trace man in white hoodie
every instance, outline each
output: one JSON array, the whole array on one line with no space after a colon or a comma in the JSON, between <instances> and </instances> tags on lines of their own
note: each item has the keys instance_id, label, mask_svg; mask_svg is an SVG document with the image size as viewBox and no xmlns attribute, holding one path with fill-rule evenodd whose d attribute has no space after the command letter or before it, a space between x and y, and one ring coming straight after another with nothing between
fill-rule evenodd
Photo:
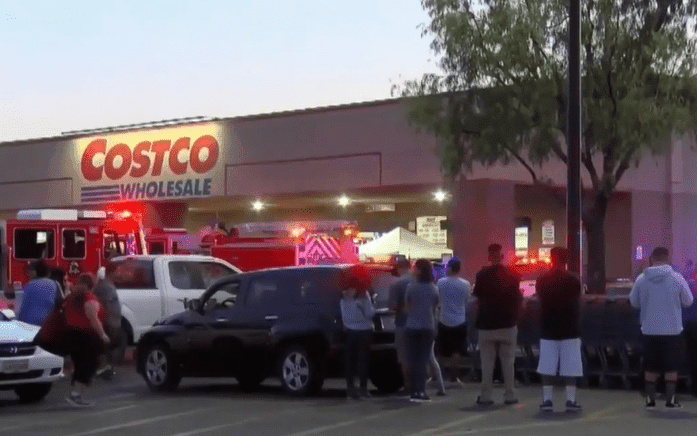
<instances>
[{"instance_id":1,"label":"man in white hoodie","mask_svg":"<svg viewBox=\"0 0 697 436\"><path fill-rule=\"evenodd\" d=\"M656 384L659 374L664 373L666 385L666 408L673 409L682 407L675 398L681 342L682 320L682 307L689 307L694 301L686 280L670 266L669 251L663 247L656 247L650 257L650 266L637 279L629 295L632 306L640 309L641 330L643 335L644 351L646 395L646 408L655 408Z\"/></svg>"}]
</instances>

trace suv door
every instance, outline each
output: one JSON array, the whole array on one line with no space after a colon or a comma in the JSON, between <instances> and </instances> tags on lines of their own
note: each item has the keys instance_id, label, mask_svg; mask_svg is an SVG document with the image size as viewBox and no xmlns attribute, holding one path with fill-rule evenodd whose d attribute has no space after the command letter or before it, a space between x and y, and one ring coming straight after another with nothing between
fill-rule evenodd
<instances>
[{"instance_id":1,"label":"suv door","mask_svg":"<svg viewBox=\"0 0 697 436\"><path fill-rule=\"evenodd\" d=\"M226 281L208 289L202 297L201 301L203 305L200 314L194 314L184 324L187 347L186 348L185 364L190 372L208 375L233 375L235 363L243 338L239 337L244 325L243 317L242 302L245 281L241 278L237 280ZM239 324L232 321L239 320Z\"/></svg>"}]
</instances>

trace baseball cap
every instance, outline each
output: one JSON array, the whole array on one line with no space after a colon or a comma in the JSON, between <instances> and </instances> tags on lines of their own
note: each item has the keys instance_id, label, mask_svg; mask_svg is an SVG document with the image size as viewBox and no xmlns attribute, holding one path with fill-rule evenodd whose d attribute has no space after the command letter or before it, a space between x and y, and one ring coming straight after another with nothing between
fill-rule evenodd
<instances>
[{"instance_id":1,"label":"baseball cap","mask_svg":"<svg viewBox=\"0 0 697 436\"><path fill-rule=\"evenodd\" d=\"M459 267L461 264L460 259L456 257L452 257L447 263L447 267L450 268L455 267Z\"/></svg>"}]
</instances>

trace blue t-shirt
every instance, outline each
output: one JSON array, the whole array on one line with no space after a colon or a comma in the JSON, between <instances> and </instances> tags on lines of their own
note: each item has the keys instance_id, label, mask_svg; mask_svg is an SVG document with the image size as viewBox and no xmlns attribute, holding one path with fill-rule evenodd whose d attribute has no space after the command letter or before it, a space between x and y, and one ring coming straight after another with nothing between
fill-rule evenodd
<instances>
[{"instance_id":1,"label":"blue t-shirt","mask_svg":"<svg viewBox=\"0 0 697 436\"><path fill-rule=\"evenodd\" d=\"M439 298L437 289L435 285L431 283L425 283L413 282L408 287L406 293L406 300L409 308L407 314L406 329L422 329L435 330L435 317L434 310Z\"/></svg>"},{"instance_id":2,"label":"blue t-shirt","mask_svg":"<svg viewBox=\"0 0 697 436\"><path fill-rule=\"evenodd\" d=\"M58 286L56 282L47 278L39 278L31 281L24 286L23 291L23 296L17 319L30 324L40 326L54 307L56 302L58 290Z\"/></svg>"}]
</instances>

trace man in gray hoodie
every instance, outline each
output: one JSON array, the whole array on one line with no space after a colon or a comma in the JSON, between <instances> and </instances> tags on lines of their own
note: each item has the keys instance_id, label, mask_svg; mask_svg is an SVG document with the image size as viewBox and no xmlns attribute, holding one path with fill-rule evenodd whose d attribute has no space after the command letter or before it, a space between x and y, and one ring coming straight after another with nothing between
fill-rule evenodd
<instances>
[{"instance_id":1,"label":"man in gray hoodie","mask_svg":"<svg viewBox=\"0 0 697 436\"><path fill-rule=\"evenodd\" d=\"M670 266L669 251L663 247L656 247L650 257L650 266L637 279L629 295L632 306L640 309L640 317L644 348L646 399L646 408L655 408L656 384L659 374L664 373L666 385L666 408L673 409L682 407L675 398L681 342L682 322L682 307L689 307L694 301L686 280Z\"/></svg>"}]
</instances>

